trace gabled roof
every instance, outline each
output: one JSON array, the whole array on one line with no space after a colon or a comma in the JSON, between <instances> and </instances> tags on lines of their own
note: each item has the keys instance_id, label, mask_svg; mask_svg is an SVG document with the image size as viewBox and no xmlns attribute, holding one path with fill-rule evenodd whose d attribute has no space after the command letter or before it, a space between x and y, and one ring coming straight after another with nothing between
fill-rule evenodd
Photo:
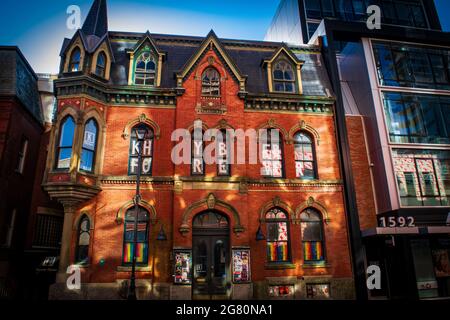
<instances>
[{"instance_id":1,"label":"gabled roof","mask_svg":"<svg viewBox=\"0 0 450 320\"><path fill-rule=\"evenodd\" d=\"M110 42L108 34L106 34L98 41L96 46L92 48L92 52L94 52L100 47L103 42L106 42L108 47L112 62L116 62L115 61L114 53L111 46L111 42Z\"/></svg>"},{"instance_id":2,"label":"gabled roof","mask_svg":"<svg viewBox=\"0 0 450 320\"><path fill-rule=\"evenodd\" d=\"M108 32L108 28L107 7L106 0L95 0L91 8L81 29L85 35L93 35L99 37L97 38L101 38Z\"/></svg>"},{"instance_id":3,"label":"gabled roof","mask_svg":"<svg viewBox=\"0 0 450 320\"><path fill-rule=\"evenodd\" d=\"M241 72L219 39L216 35L212 29L203 41L187 62L186 62L181 70L177 74L177 78L184 80L186 76L190 73L196 62L200 59L204 52L208 50L208 48L214 46L216 49L219 55L225 62L230 69L232 73L237 80L241 85L245 85L246 76L241 73Z\"/></svg>"},{"instance_id":4,"label":"gabled roof","mask_svg":"<svg viewBox=\"0 0 450 320\"><path fill-rule=\"evenodd\" d=\"M264 60L264 63L272 63L279 55L283 53L292 60L292 62L296 63L297 64L302 64L305 62L300 60L299 60L295 54L287 47L285 43L282 43L282 44L276 52L268 59Z\"/></svg>"},{"instance_id":5,"label":"gabled roof","mask_svg":"<svg viewBox=\"0 0 450 320\"><path fill-rule=\"evenodd\" d=\"M83 47L84 50L89 51L88 48L88 42L86 38L81 29L78 29L75 33L73 37L70 39L65 38L63 44L60 54L60 56L64 56L68 48L70 48L72 45L78 38L78 36L81 40Z\"/></svg>"},{"instance_id":6,"label":"gabled roof","mask_svg":"<svg viewBox=\"0 0 450 320\"><path fill-rule=\"evenodd\" d=\"M154 51L155 52L159 55L163 54L162 53L158 48L151 35L149 31L147 30L145 34L142 37L136 44L133 49L128 51L129 52L136 52L143 46L146 41L148 41L152 47Z\"/></svg>"}]
</instances>

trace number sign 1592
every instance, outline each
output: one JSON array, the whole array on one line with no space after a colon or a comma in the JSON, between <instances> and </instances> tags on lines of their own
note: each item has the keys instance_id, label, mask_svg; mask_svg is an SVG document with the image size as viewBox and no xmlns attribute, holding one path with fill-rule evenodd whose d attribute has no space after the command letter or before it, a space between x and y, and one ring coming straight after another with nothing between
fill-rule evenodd
<instances>
[{"instance_id":1,"label":"number sign 1592","mask_svg":"<svg viewBox=\"0 0 450 320\"><path fill-rule=\"evenodd\" d=\"M415 227L415 222L414 217L409 216L405 217L401 216L397 217L389 216L391 217L381 217L379 218L379 222L381 227Z\"/></svg>"}]
</instances>

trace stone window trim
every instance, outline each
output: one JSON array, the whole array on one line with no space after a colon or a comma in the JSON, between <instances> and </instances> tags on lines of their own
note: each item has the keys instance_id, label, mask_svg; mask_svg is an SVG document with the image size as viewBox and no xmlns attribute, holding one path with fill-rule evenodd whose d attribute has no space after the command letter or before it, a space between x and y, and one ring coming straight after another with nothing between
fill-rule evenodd
<instances>
[{"instance_id":1,"label":"stone window trim","mask_svg":"<svg viewBox=\"0 0 450 320\"><path fill-rule=\"evenodd\" d=\"M80 52L79 72L82 72L84 68L85 59L86 55L86 51L80 36L78 35L76 39L72 44L72 45L65 55L65 61L63 71L65 73L70 73L69 67L71 63L70 59L71 59L73 51L79 48Z\"/></svg>"},{"instance_id":2,"label":"stone window trim","mask_svg":"<svg viewBox=\"0 0 450 320\"><path fill-rule=\"evenodd\" d=\"M184 212L182 216L182 221L178 231L184 236L188 236L186 235L191 231L192 227L192 220L194 216L202 211L215 209L221 213L228 217L230 224L232 224L232 230L238 237L240 233L245 232L244 228L241 224L241 219L239 214L237 210L232 206L224 201L220 200L211 192L205 199L195 202L188 207Z\"/></svg>"},{"instance_id":3,"label":"stone window trim","mask_svg":"<svg viewBox=\"0 0 450 320\"><path fill-rule=\"evenodd\" d=\"M274 54L270 59L264 60L264 65L266 65L267 69L269 92L274 93L280 93L292 95L303 95L303 90L301 72L302 65L304 64L304 61L299 60L291 51L286 45L282 45ZM273 71L277 63L282 60L288 62L292 67L294 75L295 81L295 90L292 92L276 91L274 87Z\"/></svg>"},{"instance_id":4,"label":"stone window trim","mask_svg":"<svg viewBox=\"0 0 450 320\"><path fill-rule=\"evenodd\" d=\"M149 117L144 113L143 113L136 118L134 118L127 123L124 128L122 133L122 137L123 139L127 139L129 138L131 134L131 130L137 125L141 123L143 123L147 125L151 128L153 129L154 138L157 140L160 138L161 134L161 129L157 122L156 122Z\"/></svg>"},{"instance_id":5,"label":"stone window trim","mask_svg":"<svg viewBox=\"0 0 450 320\"><path fill-rule=\"evenodd\" d=\"M304 131L310 134L314 139L313 139L316 146L317 148L320 144L321 139L318 131L311 125L304 120L300 120L297 124L290 128L290 129L287 135L288 136L287 143L288 144L293 144L294 142L294 137L296 133L300 131Z\"/></svg>"},{"instance_id":6,"label":"stone window trim","mask_svg":"<svg viewBox=\"0 0 450 320\"><path fill-rule=\"evenodd\" d=\"M157 213L153 203L155 202L152 200L149 201L142 199L138 203L140 207L141 207L148 211L149 215L149 221L150 225L156 225L157 221L158 221L157 217ZM124 223L125 215L126 211L130 209L134 208L135 205L133 200L130 200L122 205L117 212L115 222L119 225Z\"/></svg>"}]
</instances>

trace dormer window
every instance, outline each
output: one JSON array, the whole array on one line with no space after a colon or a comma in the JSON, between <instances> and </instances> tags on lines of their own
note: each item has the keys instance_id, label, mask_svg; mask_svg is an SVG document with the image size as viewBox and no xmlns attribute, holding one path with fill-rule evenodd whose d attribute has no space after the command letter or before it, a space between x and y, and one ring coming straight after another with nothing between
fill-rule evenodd
<instances>
[{"instance_id":1,"label":"dormer window","mask_svg":"<svg viewBox=\"0 0 450 320\"><path fill-rule=\"evenodd\" d=\"M69 69L68 67L69 72L76 72L81 70L80 65L81 56L81 52L79 48L78 47L74 49L71 54L69 64Z\"/></svg>"},{"instance_id":2,"label":"dormer window","mask_svg":"<svg viewBox=\"0 0 450 320\"><path fill-rule=\"evenodd\" d=\"M99 53L97 58L96 65L95 74L100 77L105 78L106 64L106 56L104 52L103 51Z\"/></svg>"},{"instance_id":3,"label":"dormer window","mask_svg":"<svg viewBox=\"0 0 450 320\"><path fill-rule=\"evenodd\" d=\"M218 71L214 68L208 68L203 72L202 77L202 95L205 96L220 96L220 76Z\"/></svg>"},{"instance_id":4,"label":"dormer window","mask_svg":"<svg viewBox=\"0 0 450 320\"><path fill-rule=\"evenodd\" d=\"M136 59L135 70L135 85L144 85L153 86L155 85L156 71L156 63L154 58L150 52L144 52Z\"/></svg>"},{"instance_id":5,"label":"dormer window","mask_svg":"<svg viewBox=\"0 0 450 320\"><path fill-rule=\"evenodd\" d=\"M273 70L273 85L274 91L278 92L282 92L295 93L296 91L295 87L296 82L294 70L291 64L285 60L281 60L276 62Z\"/></svg>"}]
</instances>

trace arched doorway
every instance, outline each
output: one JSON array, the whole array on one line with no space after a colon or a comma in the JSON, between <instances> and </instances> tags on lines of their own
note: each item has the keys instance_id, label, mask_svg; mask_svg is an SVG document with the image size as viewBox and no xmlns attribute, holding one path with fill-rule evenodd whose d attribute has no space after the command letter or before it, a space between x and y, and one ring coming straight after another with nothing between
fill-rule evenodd
<instances>
[{"instance_id":1,"label":"arched doorway","mask_svg":"<svg viewBox=\"0 0 450 320\"><path fill-rule=\"evenodd\" d=\"M196 215L193 220L193 299L228 299L230 290L230 259L229 236L229 222L227 217L216 211L210 210Z\"/></svg>"}]
</instances>

